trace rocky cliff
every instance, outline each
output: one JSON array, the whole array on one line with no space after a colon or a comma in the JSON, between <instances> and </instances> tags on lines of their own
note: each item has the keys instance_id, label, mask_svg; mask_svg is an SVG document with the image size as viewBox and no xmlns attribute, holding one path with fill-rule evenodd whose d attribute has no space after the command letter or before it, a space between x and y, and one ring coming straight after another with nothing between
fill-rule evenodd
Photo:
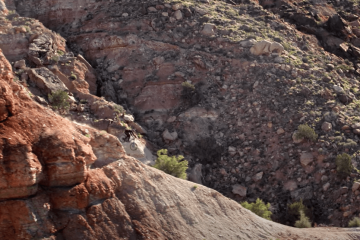
<instances>
[{"instance_id":1,"label":"rocky cliff","mask_svg":"<svg viewBox=\"0 0 360 240\"><path fill-rule=\"evenodd\" d=\"M325 47L319 36L280 18L290 16L277 11L280 3L247 2L199 1L176 2L166 1L110 1L77 1L7 0L0 3L0 47L2 51L2 98L0 102L1 159L0 212L2 238L7 239L56 238L114 239L118 238L183 239L259 239L264 238L297 239L302 238L357 239L356 232L339 229L314 229L306 232L272 223L254 216L235 202L208 188L170 177L141 163L152 163L155 150L166 147L173 154L183 153L190 163L189 179L212 188L237 201L253 201L258 197L272 204L273 220L292 225L287 212L287 205L302 199L311 212L313 223L345 226L359 211L359 173L354 170L346 178L338 177L335 156L345 152L352 154L353 166L358 164L359 107L357 65L352 63L356 48L354 40L350 41L345 54ZM48 95L59 90L67 92L70 96L69 112L60 112L65 118L55 114ZM298 125L305 123L312 126L319 135L315 142L293 138ZM135 151L123 139L124 129L132 128L145 137L136 140L138 147ZM319 26L315 28L334 38L333 30ZM14 216L15 209L23 209Z\"/></svg>"},{"instance_id":2,"label":"rocky cliff","mask_svg":"<svg viewBox=\"0 0 360 240\"><path fill-rule=\"evenodd\" d=\"M356 239L356 230L327 229L304 231L284 226L261 218L244 209L237 203L208 188L201 186L195 188L191 182L177 179L125 155L121 143L112 135L72 123L33 101L26 90L13 80L11 66L0 51L1 114L0 133L1 138L0 159L1 180L0 191L0 239L7 239L155 239L257 239L272 238L313 239L327 237L331 239ZM116 153L118 160L100 168L93 168L94 163ZM103 150L104 155L96 156L98 150Z\"/></svg>"}]
</instances>

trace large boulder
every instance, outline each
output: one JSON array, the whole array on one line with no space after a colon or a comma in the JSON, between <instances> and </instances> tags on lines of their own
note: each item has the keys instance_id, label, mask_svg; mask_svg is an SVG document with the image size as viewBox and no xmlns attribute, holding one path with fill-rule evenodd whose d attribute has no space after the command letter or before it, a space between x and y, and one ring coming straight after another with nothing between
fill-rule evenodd
<instances>
[{"instance_id":1,"label":"large boulder","mask_svg":"<svg viewBox=\"0 0 360 240\"><path fill-rule=\"evenodd\" d=\"M30 76L30 81L45 95L47 95L53 93L57 91L68 91L68 89L62 81L54 74L48 69L44 67L40 67L42 68L30 69L28 72L29 78Z\"/></svg>"},{"instance_id":2,"label":"large boulder","mask_svg":"<svg viewBox=\"0 0 360 240\"><path fill-rule=\"evenodd\" d=\"M258 42L250 48L250 52L254 55L268 55L274 52L274 53L278 53L280 55L284 49L284 48L280 43L274 42L272 43L268 41L265 40L263 41Z\"/></svg>"}]
</instances>

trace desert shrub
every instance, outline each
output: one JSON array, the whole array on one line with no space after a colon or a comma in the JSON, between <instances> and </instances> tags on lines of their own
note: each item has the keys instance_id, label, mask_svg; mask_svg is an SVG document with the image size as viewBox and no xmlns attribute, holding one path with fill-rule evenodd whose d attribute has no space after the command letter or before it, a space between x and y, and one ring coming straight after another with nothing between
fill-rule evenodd
<instances>
[{"instance_id":1,"label":"desert shrub","mask_svg":"<svg viewBox=\"0 0 360 240\"><path fill-rule=\"evenodd\" d=\"M351 139L347 139L346 142L339 142L338 145L343 147L346 148L353 148L357 146L357 143Z\"/></svg>"},{"instance_id":2,"label":"desert shrub","mask_svg":"<svg viewBox=\"0 0 360 240\"><path fill-rule=\"evenodd\" d=\"M360 227L360 218L358 217L354 217L353 219L349 221L348 226L349 227Z\"/></svg>"},{"instance_id":3,"label":"desert shrub","mask_svg":"<svg viewBox=\"0 0 360 240\"><path fill-rule=\"evenodd\" d=\"M55 109L62 110L64 111L69 109L70 105L68 100L69 98L69 96L67 92L60 90L56 91L51 94L48 94L49 101L51 102L53 108Z\"/></svg>"},{"instance_id":4,"label":"desert shrub","mask_svg":"<svg viewBox=\"0 0 360 240\"><path fill-rule=\"evenodd\" d=\"M316 140L318 136L312 128L306 124L303 124L298 126L298 130L295 136L297 139L301 139L304 138L309 140L314 141Z\"/></svg>"},{"instance_id":5,"label":"desert shrub","mask_svg":"<svg viewBox=\"0 0 360 240\"><path fill-rule=\"evenodd\" d=\"M351 156L345 153L341 153L343 154L339 154L336 158L336 162L337 170L338 174L345 177L349 175L353 169L353 168L351 160Z\"/></svg>"},{"instance_id":6,"label":"desert shrub","mask_svg":"<svg viewBox=\"0 0 360 240\"><path fill-rule=\"evenodd\" d=\"M300 215L300 211L302 211L304 212L306 216L311 217L311 211L303 204L303 200L301 199L302 200L293 203L289 205L288 206L288 210L289 214L296 216L298 218Z\"/></svg>"},{"instance_id":7,"label":"desert shrub","mask_svg":"<svg viewBox=\"0 0 360 240\"><path fill-rule=\"evenodd\" d=\"M302 210L301 212L300 210L300 218L299 220L295 222L295 227L300 228L309 228L311 227L311 223L309 219Z\"/></svg>"},{"instance_id":8,"label":"desert shrub","mask_svg":"<svg viewBox=\"0 0 360 240\"><path fill-rule=\"evenodd\" d=\"M78 77L74 74L76 73L71 72L70 78L73 80L76 80L77 78Z\"/></svg>"},{"instance_id":9,"label":"desert shrub","mask_svg":"<svg viewBox=\"0 0 360 240\"><path fill-rule=\"evenodd\" d=\"M306 207L303 203L302 199L287 206L287 220L292 224L293 224L299 219L300 215L300 211L304 212L307 217L312 218L312 214L311 210Z\"/></svg>"},{"instance_id":10,"label":"desert shrub","mask_svg":"<svg viewBox=\"0 0 360 240\"><path fill-rule=\"evenodd\" d=\"M262 200L258 198L255 203L249 203L246 201L241 203L242 206L247 209L251 211L257 215L261 217L266 219L271 220L272 211L271 213L270 208L271 207L270 203L265 204Z\"/></svg>"},{"instance_id":11,"label":"desert shrub","mask_svg":"<svg viewBox=\"0 0 360 240\"><path fill-rule=\"evenodd\" d=\"M153 167L163 171L166 173L171 175L182 179L186 179L187 178L186 171L188 167L188 161L183 159L185 158L181 155L175 156L167 156L168 152L166 149L162 149L158 151L157 150L157 154L158 158L157 158L154 166Z\"/></svg>"}]
</instances>

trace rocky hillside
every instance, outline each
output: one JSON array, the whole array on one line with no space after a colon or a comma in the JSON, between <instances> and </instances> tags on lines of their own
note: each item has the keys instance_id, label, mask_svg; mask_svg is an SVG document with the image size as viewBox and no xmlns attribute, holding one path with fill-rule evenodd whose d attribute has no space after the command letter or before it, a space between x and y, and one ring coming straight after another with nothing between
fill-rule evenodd
<instances>
[{"instance_id":1,"label":"rocky hillside","mask_svg":"<svg viewBox=\"0 0 360 240\"><path fill-rule=\"evenodd\" d=\"M190 182L175 178L148 166L127 155L118 139L112 135L73 123L61 117L46 107L40 105L31 98L27 89L13 80L12 68L0 50L0 77L1 89L0 100L2 104L0 110L1 121L0 126L0 168L1 172L0 199L0 238L5 240L16 239L171 239L262 239L266 238L319 239L325 236L329 239L355 239L357 230L327 229L304 231L284 226L261 218L244 209L237 203L208 188L202 186L196 187ZM99 168L95 166L115 154L117 161Z\"/></svg>"},{"instance_id":2,"label":"rocky hillside","mask_svg":"<svg viewBox=\"0 0 360 240\"><path fill-rule=\"evenodd\" d=\"M205 187L193 188L194 184L172 178L142 164L129 156L135 157L144 163L152 163L155 150L165 148L172 154L183 154L190 163L189 180L208 186L237 201L255 201L257 197L272 204L273 220L284 224L293 225L286 206L302 199L312 213L312 221L318 224L346 226L349 220L360 213L359 205L360 197L358 165L359 157L360 112L357 64L357 12L347 5L343 7L334 2L276 1L136 1L82 1L6 0L0 3L0 47L11 66L4 60L8 76L1 110L2 158L4 182L1 187L4 209L2 229L16 229L4 232L4 239L56 236L67 238L143 238L218 239L220 235L226 239L289 238L322 238L325 231L321 230L302 232L275 224L249 215L258 225L244 223L248 213L232 201ZM69 92L71 104L65 119L54 113L47 95L59 90ZM355 168L346 176L340 176L335 160L336 155L350 153ZM300 124L308 124L319 135L314 141L293 137ZM129 127L144 136L135 140L139 148L134 151L122 138ZM29 214L29 219L10 218L11 207L18 208L21 203ZM325 230L333 239L357 237L343 230ZM33 210L40 201L48 209L35 214ZM37 219L45 219L37 226ZM69 221L77 221L82 224L73 224Z\"/></svg>"}]
</instances>

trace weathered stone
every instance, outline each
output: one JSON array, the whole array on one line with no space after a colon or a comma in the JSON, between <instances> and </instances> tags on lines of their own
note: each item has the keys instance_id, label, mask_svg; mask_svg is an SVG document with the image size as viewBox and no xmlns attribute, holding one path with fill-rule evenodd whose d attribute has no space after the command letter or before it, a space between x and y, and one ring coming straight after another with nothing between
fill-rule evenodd
<instances>
[{"instance_id":1,"label":"weathered stone","mask_svg":"<svg viewBox=\"0 0 360 240\"><path fill-rule=\"evenodd\" d=\"M343 213L343 217L347 217L351 215L353 213L351 211L347 211Z\"/></svg>"},{"instance_id":2,"label":"weathered stone","mask_svg":"<svg viewBox=\"0 0 360 240\"><path fill-rule=\"evenodd\" d=\"M240 44L241 47L251 47L255 44L256 44L257 41L255 39L251 39L249 40L241 41Z\"/></svg>"},{"instance_id":3,"label":"weathered stone","mask_svg":"<svg viewBox=\"0 0 360 240\"><path fill-rule=\"evenodd\" d=\"M306 187L292 191L291 193L291 197L297 201L301 200L299 199L305 200L312 199L313 195L313 188L310 186L308 186Z\"/></svg>"},{"instance_id":4,"label":"weathered stone","mask_svg":"<svg viewBox=\"0 0 360 240\"><path fill-rule=\"evenodd\" d=\"M313 160L314 159L312 153L304 152L302 153L301 153L300 157L300 161L303 166L306 166L310 164Z\"/></svg>"},{"instance_id":5,"label":"weathered stone","mask_svg":"<svg viewBox=\"0 0 360 240\"><path fill-rule=\"evenodd\" d=\"M201 32L203 35L210 36L214 35L215 31L214 33L215 25L213 24L207 23L205 24L204 25L203 30Z\"/></svg>"},{"instance_id":6,"label":"weathered stone","mask_svg":"<svg viewBox=\"0 0 360 240\"><path fill-rule=\"evenodd\" d=\"M270 48L270 52L272 53L276 53L280 55L284 50L284 48L280 43L274 42L272 44L271 42Z\"/></svg>"},{"instance_id":7,"label":"weathered stone","mask_svg":"<svg viewBox=\"0 0 360 240\"><path fill-rule=\"evenodd\" d=\"M328 122L324 122L322 125L322 130L325 131L325 132L333 130L332 129L332 124Z\"/></svg>"},{"instance_id":8,"label":"weathered stone","mask_svg":"<svg viewBox=\"0 0 360 240\"><path fill-rule=\"evenodd\" d=\"M152 13L157 12L157 9L154 7L149 7L148 10L149 13Z\"/></svg>"},{"instance_id":9,"label":"weathered stone","mask_svg":"<svg viewBox=\"0 0 360 240\"><path fill-rule=\"evenodd\" d=\"M247 192L247 188L241 185L237 184L236 184L232 186L232 192L235 194L237 194L241 196L242 197L246 197Z\"/></svg>"},{"instance_id":10,"label":"weathered stone","mask_svg":"<svg viewBox=\"0 0 360 240\"><path fill-rule=\"evenodd\" d=\"M14 65L15 68L21 69L25 69L26 67L26 65L25 60L18 60L20 61L16 61Z\"/></svg>"},{"instance_id":11,"label":"weathered stone","mask_svg":"<svg viewBox=\"0 0 360 240\"><path fill-rule=\"evenodd\" d=\"M350 126L354 129L360 129L360 123L358 122L353 124Z\"/></svg>"},{"instance_id":12,"label":"weathered stone","mask_svg":"<svg viewBox=\"0 0 360 240\"><path fill-rule=\"evenodd\" d=\"M30 78L31 83L32 82L40 89L43 94L47 95L57 91L68 91L68 89L62 81L48 69L44 67L33 69L32 69L28 71L29 76Z\"/></svg>"},{"instance_id":13,"label":"weathered stone","mask_svg":"<svg viewBox=\"0 0 360 240\"><path fill-rule=\"evenodd\" d=\"M277 131L277 134L280 135L285 133L285 130L283 128L279 128Z\"/></svg>"},{"instance_id":14,"label":"weathered stone","mask_svg":"<svg viewBox=\"0 0 360 240\"><path fill-rule=\"evenodd\" d=\"M177 10L176 12L175 10L174 16L176 20L181 20L183 18L183 14L182 14L181 10Z\"/></svg>"},{"instance_id":15,"label":"weathered stone","mask_svg":"<svg viewBox=\"0 0 360 240\"><path fill-rule=\"evenodd\" d=\"M257 42L252 48L251 46L250 52L254 55L267 55L271 53L270 50L271 42L265 40L263 41Z\"/></svg>"},{"instance_id":16,"label":"weathered stone","mask_svg":"<svg viewBox=\"0 0 360 240\"><path fill-rule=\"evenodd\" d=\"M260 173L255 174L252 179L254 179L252 180L256 182L260 180L261 180L263 176L263 172L258 172Z\"/></svg>"},{"instance_id":17,"label":"weathered stone","mask_svg":"<svg viewBox=\"0 0 360 240\"><path fill-rule=\"evenodd\" d=\"M170 133L167 128L163 133L162 136L165 141L173 141L177 139L178 137L178 135L176 131Z\"/></svg>"},{"instance_id":18,"label":"weathered stone","mask_svg":"<svg viewBox=\"0 0 360 240\"><path fill-rule=\"evenodd\" d=\"M296 189L297 189L298 186L296 181L292 180L287 181L284 185L283 188L285 190L287 190L292 191Z\"/></svg>"},{"instance_id":19,"label":"weathered stone","mask_svg":"<svg viewBox=\"0 0 360 240\"><path fill-rule=\"evenodd\" d=\"M226 174L227 176L227 171L223 168L220 169L220 174L225 176Z\"/></svg>"},{"instance_id":20,"label":"weathered stone","mask_svg":"<svg viewBox=\"0 0 360 240\"><path fill-rule=\"evenodd\" d=\"M282 45L276 42L271 43L271 42L264 40L263 41L257 42L252 48L251 46L250 52L255 55L268 55L273 52L278 53L276 54L281 54L284 49Z\"/></svg>"},{"instance_id":21,"label":"weathered stone","mask_svg":"<svg viewBox=\"0 0 360 240\"><path fill-rule=\"evenodd\" d=\"M188 175L188 180L199 184L202 184L202 164L198 163L190 170L190 173Z\"/></svg>"},{"instance_id":22,"label":"weathered stone","mask_svg":"<svg viewBox=\"0 0 360 240\"><path fill-rule=\"evenodd\" d=\"M124 116L124 120L127 122L134 122L134 117L132 115L126 114Z\"/></svg>"},{"instance_id":23,"label":"weathered stone","mask_svg":"<svg viewBox=\"0 0 360 240\"><path fill-rule=\"evenodd\" d=\"M348 192L348 187L341 187L340 191L342 195L343 194L344 194Z\"/></svg>"},{"instance_id":24,"label":"weathered stone","mask_svg":"<svg viewBox=\"0 0 360 240\"><path fill-rule=\"evenodd\" d=\"M354 192L359 189L360 185L360 182L354 182L352 187L352 191Z\"/></svg>"},{"instance_id":25,"label":"weathered stone","mask_svg":"<svg viewBox=\"0 0 360 240\"><path fill-rule=\"evenodd\" d=\"M340 86L336 85L333 85L333 88L336 93L344 93L344 89Z\"/></svg>"},{"instance_id":26,"label":"weathered stone","mask_svg":"<svg viewBox=\"0 0 360 240\"><path fill-rule=\"evenodd\" d=\"M327 191L329 189L330 185L329 181L328 183L324 184L323 187L322 187L324 191Z\"/></svg>"},{"instance_id":27,"label":"weathered stone","mask_svg":"<svg viewBox=\"0 0 360 240\"><path fill-rule=\"evenodd\" d=\"M236 153L237 152L236 147L229 146L228 149L229 154L232 156L234 156Z\"/></svg>"}]
</instances>

